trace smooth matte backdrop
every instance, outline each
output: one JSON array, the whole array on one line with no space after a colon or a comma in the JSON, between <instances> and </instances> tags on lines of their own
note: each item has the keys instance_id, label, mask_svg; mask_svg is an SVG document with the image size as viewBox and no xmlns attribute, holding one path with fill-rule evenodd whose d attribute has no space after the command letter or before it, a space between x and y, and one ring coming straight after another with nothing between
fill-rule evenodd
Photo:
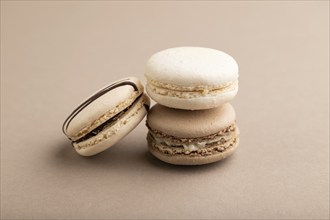
<instances>
[{"instance_id":1,"label":"smooth matte backdrop","mask_svg":"<svg viewBox=\"0 0 330 220\"><path fill-rule=\"evenodd\" d=\"M181 218L190 219L329 219L329 1L181 1L124 1L1 1L1 219L116 219L129 218L158 219ZM84 158L75 153L66 137L61 132L62 123L75 107L87 97L108 83L127 76L136 76L145 82L144 71L146 60L154 53L163 49L178 46L201 46L215 48L227 52L238 61L240 69L240 89L237 97L232 103L237 113L237 122L241 131L241 143L236 153L224 161L206 166L188 167L168 165L156 159L147 152L145 120L124 139L108 150L94 157Z\"/></svg>"}]
</instances>

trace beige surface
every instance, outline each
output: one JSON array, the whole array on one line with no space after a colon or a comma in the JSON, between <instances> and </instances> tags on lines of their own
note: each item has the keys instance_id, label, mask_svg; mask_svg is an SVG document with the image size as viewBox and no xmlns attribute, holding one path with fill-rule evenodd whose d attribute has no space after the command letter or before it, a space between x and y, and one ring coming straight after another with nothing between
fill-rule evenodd
<instances>
[{"instance_id":1,"label":"beige surface","mask_svg":"<svg viewBox=\"0 0 330 220\"><path fill-rule=\"evenodd\" d=\"M160 2L49 2L9 2L1 1L1 217L5 219L14 218L175 218L221 218L225 219L260 218L264 219L275 218L329 218L329 3L330 2L275 2ZM220 49L232 55L240 64L240 90L236 99L232 102L236 110L241 134L241 142L236 154L224 161L213 165L196 167L180 167L168 165L155 159L147 152L146 129L143 122L121 142L101 155L90 158L84 158L77 155L61 131L63 121L77 104L107 83L123 77L133 75L143 79L144 65L150 55L159 50L171 47L186 45L202 46Z\"/></svg>"}]
</instances>

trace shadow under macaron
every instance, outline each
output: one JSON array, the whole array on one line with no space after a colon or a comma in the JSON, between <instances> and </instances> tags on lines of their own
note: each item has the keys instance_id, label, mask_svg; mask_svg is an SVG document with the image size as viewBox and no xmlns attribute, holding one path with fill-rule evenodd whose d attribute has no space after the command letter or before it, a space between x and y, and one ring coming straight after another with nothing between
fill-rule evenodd
<instances>
[{"instance_id":1,"label":"shadow under macaron","mask_svg":"<svg viewBox=\"0 0 330 220\"><path fill-rule=\"evenodd\" d=\"M128 143L128 141L121 141L110 148L96 155L87 157L77 154L71 144L72 143L62 141L58 145L54 147L53 155L49 158L49 162L55 165L58 169L71 170L69 169L77 170L84 169L82 170L105 169L109 172L112 170L131 171L137 169L155 169L167 172L174 173L208 172L215 170L224 169L229 166L235 159L237 152L225 159L213 163L200 165L175 165L163 162L152 155L147 148L146 143L142 142L134 145Z\"/></svg>"},{"instance_id":2,"label":"shadow under macaron","mask_svg":"<svg viewBox=\"0 0 330 220\"><path fill-rule=\"evenodd\" d=\"M215 169L223 169L227 166L229 166L232 161L235 160L235 156L236 152L232 155L231 156L220 161L215 162L207 164L199 165L176 165L167 163L162 161L158 159L154 156L148 151L144 153L144 160L145 160L151 165L157 168L165 171L176 172L192 172L201 171L201 172L214 170Z\"/></svg>"},{"instance_id":3,"label":"shadow under macaron","mask_svg":"<svg viewBox=\"0 0 330 220\"><path fill-rule=\"evenodd\" d=\"M69 166L75 169L93 169L93 167L99 169L106 169L110 171L112 169L120 170L131 169L134 167L141 165L141 166L145 166L145 162L143 156L147 151L147 147L143 143L129 144L125 140L117 143L111 147L104 151L92 156L82 156L78 154L72 146L70 142L62 141L55 146L53 146L54 151L52 151L52 155L48 159L50 163L55 164L58 168L62 168L66 169Z\"/></svg>"}]
</instances>

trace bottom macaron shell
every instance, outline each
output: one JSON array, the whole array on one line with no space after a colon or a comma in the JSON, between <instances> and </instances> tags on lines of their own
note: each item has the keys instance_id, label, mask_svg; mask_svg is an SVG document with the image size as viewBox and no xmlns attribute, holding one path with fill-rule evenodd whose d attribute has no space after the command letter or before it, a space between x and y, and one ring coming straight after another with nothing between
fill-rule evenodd
<instances>
[{"instance_id":1,"label":"bottom macaron shell","mask_svg":"<svg viewBox=\"0 0 330 220\"><path fill-rule=\"evenodd\" d=\"M77 153L83 156L91 156L99 153L109 148L115 144L125 136L137 126L142 120L147 113L147 109L146 109L145 105L149 105L149 98L144 94L136 104L135 104L115 122L110 126L93 138L79 143L72 143Z\"/></svg>"},{"instance_id":2,"label":"bottom macaron shell","mask_svg":"<svg viewBox=\"0 0 330 220\"><path fill-rule=\"evenodd\" d=\"M158 103L165 106L172 108L191 110L196 110L209 109L217 107L222 105L233 99L236 95L238 91L238 87L237 87L233 90L228 91L213 95L201 95L200 97L184 98L162 95L155 92L147 85L146 89L149 96Z\"/></svg>"},{"instance_id":3,"label":"bottom macaron shell","mask_svg":"<svg viewBox=\"0 0 330 220\"><path fill-rule=\"evenodd\" d=\"M157 158L167 163L177 165L200 165L207 164L219 161L224 159L233 154L239 144L239 137L236 137L236 139L233 145L229 148L222 152L218 152L211 155L204 156L200 156L178 155L169 155L159 151L154 146L155 142L149 141L148 142L149 151Z\"/></svg>"}]
</instances>

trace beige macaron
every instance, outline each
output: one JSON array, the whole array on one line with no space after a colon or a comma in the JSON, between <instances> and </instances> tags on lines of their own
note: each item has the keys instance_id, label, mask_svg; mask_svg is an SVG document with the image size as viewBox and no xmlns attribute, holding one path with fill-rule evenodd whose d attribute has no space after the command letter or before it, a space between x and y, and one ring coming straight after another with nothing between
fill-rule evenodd
<instances>
[{"instance_id":1,"label":"beige macaron","mask_svg":"<svg viewBox=\"0 0 330 220\"><path fill-rule=\"evenodd\" d=\"M233 99L236 95L238 91L238 66L235 60L228 54L215 49L199 47L178 47L176 48L171 48L158 52L151 56L146 65L145 76L147 79L146 91L151 98L160 104L169 107L181 109L194 110L207 109L217 107Z\"/></svg>"},{"instance_id":2,"label":"beige macaron","mask_svg":"<svg viewBox=\"0 0 330 220\"><path fill-rule=\"evenodd\" d=\"M77 153L83 156L90 156L101 152L112 146L125 136L138 125L147 113L150 105L150 100L144 93L144 89L140 81L134 77L129 77L115 82L105 87L90 97L73 111L64 122L62 129L64 133L72 142L73 146Z\"/></svg>"},{"instance_id":3,"label":"beige macaron","mask_svg":"<svg viewBox=\"0 0 330 220\"><path fill-rule=\"evenodd\" d=\"M147 137L149 150L154 156L163 161L171 164L184 165L195 165L206 164L222 160L233 153L239 144L239 130L236 124L236 116L233 107L228 103L219 107L205 110L194 111L174 109L157 104L151 108L147 116L147 126L149 130Z\"/></svg>"}]
</instances>

